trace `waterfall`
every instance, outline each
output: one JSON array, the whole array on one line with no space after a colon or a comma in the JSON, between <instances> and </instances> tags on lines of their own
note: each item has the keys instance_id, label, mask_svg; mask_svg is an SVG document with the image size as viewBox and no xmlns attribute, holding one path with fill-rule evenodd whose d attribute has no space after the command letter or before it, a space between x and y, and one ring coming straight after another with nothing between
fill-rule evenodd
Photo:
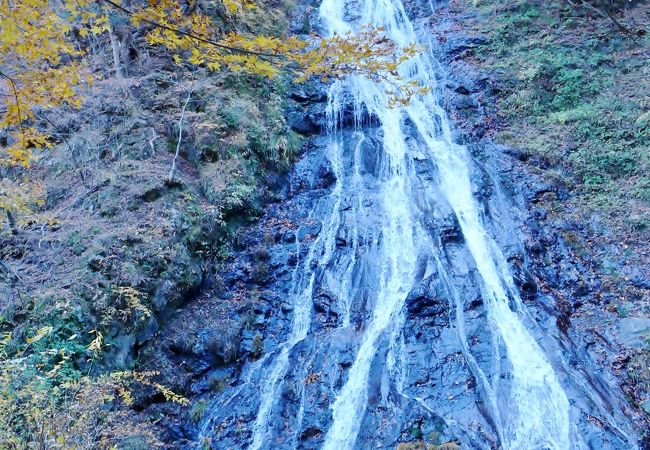
<instances>
[{"instance_id":1,"label":"waterfall","mask_svg":"<svg viewBox=\"0 0 650 450\"><path fill-rule=\"evenodd\" d=\"M277 449L320 448L327 450L392 448L415 421L427 421L441 437L458 440L466 449L545 450L580 450L588 448L636 449L635 438L617 395L602 378L574 368L561 353L576 354L568 336L544 335L522 302L495 234L494 214L486 213L486 206L473 196L476 167L466 148L453 141L448 119L441 106L436 81L440 68L435 58L424 52L400 65L400 75L430 87L429 93L412 98L408 106L391 109L385 87L358 76L335 82L328 89L327 134L319 139L319 151L309 152L293 171L301 186L312 183L273 211L286 224L292 218L294 229L270 244L269 250L285 258L279 276L268 287L272 318L265 318L265 356L243 365L230 390L217 394L199 429L196 449L209 440L221 448ZM427 40L419 37L400 0L322 0L319 17L329 34L353 32L368 24L382 28L388 38L403 46ZM409 310L419 289L425 289L424 299L441 307L425 318L439 321L422 330L427 345L418 340L422 316ZM453 219L457 241L444 244L437 224ZM447 385L443 377L450 372L454 378ZM465 396L464 403L455 404L457 395ZM505 207L499 203L497 218ZM317 304L325 295L327 305ZM289 251L297 257L289 263Z\"/></svg>"},{"instance_id":2,"label":"waterfall","mask_svg":"<svg viewBox=\"0 0 650 450\"><path fill-rule=\"evenodd\" d=\"M382 271L379 292L372 318L345 383L332 406L333 422L325 438L324 450L354 448L367 398L367 379L379 336L395 321L412 284L414 264L418 257L418 235L422 236L411 208L409 182L415 175L409 163L409 147L406 141L405 121L409 119L417 131L419 148L435 161L439 174L440 188L456 216L482 282L481 288L491 327L505 347L510 368L508 388L502 390L494 380L485 390L500 398L499 402L508 406L506 411L493 411L498 434L504 449L566 449L570 448L569 429L569 401L551 365L520 317L521 302L512 284L509 273L500 269L506 266L503 256L482 226L477 203L472 194L469 170L470 157L464 147L453 143L446 115L438 105L435 88L426 96L413 98L406 108L389 108L387 95L373 82L360 78L351 78L347 83L348 92L381 122L384 138L383 147L388 157L382 184L383 190L381 197L386 215L382 219ZM367 23L383 27L387 36L403 47L417 41L416 34L399 0L362 0L358 16L351 23L345 20L346 3L342 0L324 0L319 13L330 32L341 34ZM403 64L400 74L430 87L435 83L432 63L424 53ZM484 383L488 383L486 377L479 377Z\"/></svg>"}]
</instances>

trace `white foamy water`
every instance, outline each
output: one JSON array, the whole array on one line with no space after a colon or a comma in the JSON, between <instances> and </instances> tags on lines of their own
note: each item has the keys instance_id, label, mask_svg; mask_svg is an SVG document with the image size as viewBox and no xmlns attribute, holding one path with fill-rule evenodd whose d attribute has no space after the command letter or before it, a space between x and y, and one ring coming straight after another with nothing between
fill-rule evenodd
<instances>
[{"instance_id":1,"label":"white foamy water","mask_svg":"<svg viewBox=\"0 0 650 450\"><path fill-rule=\"evenodd\" d=\"M433 88L429 94L414 98L406 108L388 108L388 98L381 87L365 79L354 77L345 82L345 88L355 99L355 104L362 104L379 119L383 132L386 157L382 170L383 190L381 196L385 216L379 217L383 239L379 246L381 261L380 287L371 318L365 330L356 358L332 407L333 422L325 437L324 450L354 449L367 402L367 384L372 362L376 353L379 338L398 317L413 280L420 233L411 208L410 178L415 176L408 162L409 147L407 143L405 119L409 119L416 129L421 148L435 163L438 169L440 188L458 220L482 283L481 289L492 329L505 348L510 369L507 387L502 389L497 385L484 386L484 391L508 405L506 411L493 411L502 448L509 450L553 449L561 450L570 448L569 405L567 397L543 351L525 326L520 315L521 301L511 288L512 283L503 256L481 223L477 202L473 197L469 171L470 159L466 149L453 143L446 115L439 105ZM344 0L324 0L319 12L330 33L342 34L366 24L384 27L386 36L404 47L418 40L400 0L361 0L353 22L347 22L343 12L350 7ZM428 86L435 85L433 62L423 53L406 63L399 69L405 78L413 78ZM497 408L495 398L487 402Z\"/></svg>"},{"instance_id":2,"label":"white foamy water","mask_svg":"<svg viewBox=\"0 0 650 450\"><path fill-rule=\"evenodd\" d=\"M340 222L341 184L337 182L331 195L334 199L332 208L327 212L328 216L324 225L325 229L311 246L304 261L297 262L292 281L294 288L290 299L294 309L290 335L287 341L282 344L277 354L273 358L264 380L264 384L260 393L260 404L253 428L253 440L249 448L253 450L257 450L268 444L272 431L269 425L273 407L278 400L280 387L289 369L291 351L307 337L311 320L312 300L316 271L312 269L313 263L318 260L324 264L328 263L334 253L336 232ZM332 141L327 152L336 175L341 177L341 150L338 142ZM296 232L297 255L300 256L300 244L298 232Z\"/></svg>"}]
</instances>

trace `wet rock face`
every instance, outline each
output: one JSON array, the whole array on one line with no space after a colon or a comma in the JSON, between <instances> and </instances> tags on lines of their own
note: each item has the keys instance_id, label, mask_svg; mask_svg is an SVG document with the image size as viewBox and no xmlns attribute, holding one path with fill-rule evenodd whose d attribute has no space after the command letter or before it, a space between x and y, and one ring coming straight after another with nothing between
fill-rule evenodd
<instances>
[{"instance_id":1,"label":"wet rock face","mask_svg":"<svg viewBox=\"0 0 650 450\"><path fill-rule=\"evenodd\" d=\"M311 137L302 158L279 186L278 202L268 205L258 222L243 230L232 258L219 271L221 288L206 291L198 305L188 307L187 320L180 322L178 333L168 339L167 347L186 369L179 376L196 396L210 401L211 406L199 424L187 423L175 436L178 441L210 440L215 448L247 448L253 440L265 389L276 393L268 406L265 447L277 449L320 449L332 424L332 406L349 377L378 300L379 266L378 243L385 239L376 223L383 214L380 192L384 159L381 133L372 117L356 129L351 105L344 106L337 137L345 152L339 169L327 158L328 142L321 134L324 127L324 90L301 90L291 95L299 104L290 123L295 130ZM378 338L367 381L368 407L357 417L361 424L357 448L394 448L399 442L424 441L435 444L456 440L465 448L499 448L498 421L487 402L478 373L493 383L508 384L507 349L490 333L495 321L489 317L485 292L458 221L437 188L437 168L427 157L414 151L410 162L416 175L412 193L426 237L412 285L407 287L396 324ZM511 294L519 294L527 308L527 325L563 374L599 372L588 353L587 335L572 326L571 314L592 297L598 281L588 276L588 267L573 256L558 231L544 225L547 215L540 201L546 194L561 196L556 188L537 181L516 162L517 158L489 142L483 114L488 110L478 99L493 90L492 80L451 64L480 42L473 38L454 37L441 45L441 58L453 67L446 90L459 141L468 143L477 162L473 169L473 187L487 231L505 254L512 277ZM582 392L568 392L580 410L606 410L624 402L605 378L587 377L595 396L585 399ZM581 416L576 423L591 448L625 448L604 423ZM303 312L300 300L307 298L307 336L295 343L293 325ZM233 332L225 334L209 324L215 321L229 321ZM633 335L636 325L631 323L621 331ZM276 385L271 386L274 372L282 369ZM286 369L276 364L286 354ZM360 149L358 161L353 155L356 147ZM353 185L363 179L363 189ZM515 205L531 214L517 212Z\"/></svg>"},{"instance_id":2,"label":"wet rock face","mask_svg":"<svg viewBox=\"0 0 650 450\"><path fill-rule=\"evenodd\" d=\"M291 111L287 116L287 123L292 130L303 135L311 135L316 134L321 130L317 123L317 119L305 110Z\"/></svg>"},{"instance_id":3,"label":"wet rock face","mask_svg":"<svg viewBox=\"0 0 650 450\"><path fill-rule=\"evenodd\" d=\"M454 2L438 2L446 6L437 10L431 37L440 44L436 49L438 58L449 70L445 86L445 96L458 142L465 143L472 153L499 183L501 192L482 197L487 215L499 210L493 206L496 196L505 196L516 209L511 215L515 220L511 223L503 223L503 216L492 219L497 229L510 228L511 233L505 233L500 240L501 248L508 248L513 232L524 246L516 245L508 259L514 283L536 323L547 334L554 334L559 341L570 340L572 344L564 347L565 365L584 374L592 390L588 394L595 405L617 405L635 424L636 432L640 438L640 448L648 448L642 437L650 425L649 418L638 412L639 406L622 397L620 385L630 397L626 373L620 369L631 353L629 349L636 340L635 316L628 322L612 313L611 298L607 291L607 274L603 272L598 258L609 251L589 238L590 224L567 220L564 216L574 216L572 209L563 205L571 196L565 185L542 178L535 163L528 164L528 155L516 149L493 145L489 138L500 126L495 110L501 83L497 74L481 72L471 61L474 49L484 43L482 36L476 35L472 26L454 27L457 23L475 23L469 11ZM583 416L578 421L578 427L585 436L589 448L624 448L628 447L608 435L606 420L599 422ZM633 273L635 269L631 264L628 269L615 269ZM569 391L569 395L577 398L581 394ZM624 423L628 420L618 416L617 420Z\"/></svg>"},{"instance_id":4,"label":"wet rock face","mask_svg":"<svg viewBox=\"0 0 650 450\"><path fill-rule=\"evenodd\" d=\"M449 320L450 306L447 297L447 293L441 285L439 278L432 276L428 280L424 280L418 287L411 291L405 301L406 313L406 318L422 322L421 325L427 325L436 328L446 326Z\"/></svg>"},{"instance_id":5,"label":"wet rock face","mask_svg":"<svg viewBox=\"0 0 650 450\"><path fill-rule=\"evenodd\" d=\"M309 335L288 351L289 366L279 382L266 426L274 448L320 448L332 422L332 406L349 375L373 314L379 285L377 243L384 238L377 226L382 204L376 197L381 185L369 185L368 191L335 193L337 183L352 183L355 163L359 177L375 178L385 162L379 137L374 129L367 127L358 164L354 162L352 152L345 154L345 172L342 176L323 155L329 148L317 138L289 178L285 201L270 206L258 224L242 234L241 249L224 275L225 298L260 291L249 316L237 313L242 325L236 364L211 361L191 387L215 402L192 438L207 437L220 446L243 449L252 442L262 393L276 361L290 340L292 323L300 312L299 298L309 296ZM362 417L358 443L361 449L395 445L398 440L407 441L417 436L440 443L459 438L467 444L495 440L490 418L477 402L477 384L465 360L456 330L462 320L470 338L467 345L481 356L486 372L494 350L480 294L458 223L438 198L421 198L432 214L421 219L445 262L444 272L426 251L418 264L416 278L400 312L402 327L386 331L378 338L376 355L371 362L367 385L368 406ZM431 191L438 178L430 176L431 166L422 172L413 189ZM343 147L353 149L359 144L359 132L345 127L340 132ZM263 283L255 277L250 266L263 261L269 268ZM452 414L461 425L450 426L443 418ZM195 344L187 346L194 357L202 357ZM333 226L330 215L333 208L340 219ZM225 388L221 393L208 389L213 383ZM475 424L470 436L462 429L471 423ZM258 335L263 347L255 349L254 340ZM318 244L324 254L312 252ZM395 341L390 333L398 333L401 337ZM450 285L459 295L452 295Z\"/></svg>"}]
</instances>

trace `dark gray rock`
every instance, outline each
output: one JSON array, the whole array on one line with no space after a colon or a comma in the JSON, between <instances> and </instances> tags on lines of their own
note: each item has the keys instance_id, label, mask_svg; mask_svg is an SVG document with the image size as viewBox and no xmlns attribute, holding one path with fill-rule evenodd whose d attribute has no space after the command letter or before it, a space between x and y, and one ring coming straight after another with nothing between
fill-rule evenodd
<instances>
[{"instance_id":1,"label":"dark gray rock","mask_svg":"<svg viewBox=\"0 0 650 450\"><path fill-rule=\"evenodd\" d=\"M318 133L320 130L319 124L315 123L314 121L307 111L301 111L299 110L288 113L287 118L287 122L290 128L294 131L300 134L307 135L312 135Z\"/></svg>"}]
</instances>

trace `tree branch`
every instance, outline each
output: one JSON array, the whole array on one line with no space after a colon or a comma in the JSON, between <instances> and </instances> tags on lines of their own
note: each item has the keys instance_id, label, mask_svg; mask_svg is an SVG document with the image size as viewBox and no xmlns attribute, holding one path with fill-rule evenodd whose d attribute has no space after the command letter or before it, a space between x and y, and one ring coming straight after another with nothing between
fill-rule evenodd
<instances>
[{"instance_id":1,"label":"tree branch","mask_svg":"<svg viewBox=\"0 0 650 450\"><path fill-rule=\"evenodd\" d=\"M283 58L283 55L258 52L241 48L229 46L214 40L204 38L195 34L165 25L150 19L142 18L141 21L149 24L155 27L167 30L180 35L188 37L197 41L202 42L227 51L230 52L245 54L261 57ZM130 16L134 16L134 12L120 5L112 0L96 0L100 2L103 2L120 11Z\"/></svg>"},{"instance_id":2,"label":"tree branch","mask_svg":"<svg viewBox=\"0 0 650 450\"><path fill-rule=\"evenodd\" d=\"M191 97L195 87L192 87L189 91L181 112L178 127L179 125L179 134L175 154L172 162L172 166L168 175L167 184L171 185L174 181L174 177L176 170L178 157L179 157L182 138L183 125L183 121L185 114L186 109Z\"/></svg>"},{"instance_id":3,"label":"tree branch","mask_svg":"<svg viewBox=\"0 0 650 450\"><path fill-rule=\"evenodd\" d=\"M578 0L579 2L577 4L570 0L565 0L565 2L576 8L579 6L583 6L591 10L604 18L609 19L618 26L619 30L628 34L631 30L622 24L610 13L601 10L585 0Z\"/></svg>"},{"instance_id":4,"label":"tree branch","mask_svg":"<svg viewBox=\"0 0 650 450\"><path fill-rule=\"evenodd\" d=\"M0 70L0 76L6 78L10 84L13 92L13 96L15 99L17 109L18 117L18 122L17 124L21 132L23 139L23 145L27 145L25 137L24 129L22 125L22 115L18 93L18 90L15 81L9 76Z\"/></svg>"}]
</instances>

